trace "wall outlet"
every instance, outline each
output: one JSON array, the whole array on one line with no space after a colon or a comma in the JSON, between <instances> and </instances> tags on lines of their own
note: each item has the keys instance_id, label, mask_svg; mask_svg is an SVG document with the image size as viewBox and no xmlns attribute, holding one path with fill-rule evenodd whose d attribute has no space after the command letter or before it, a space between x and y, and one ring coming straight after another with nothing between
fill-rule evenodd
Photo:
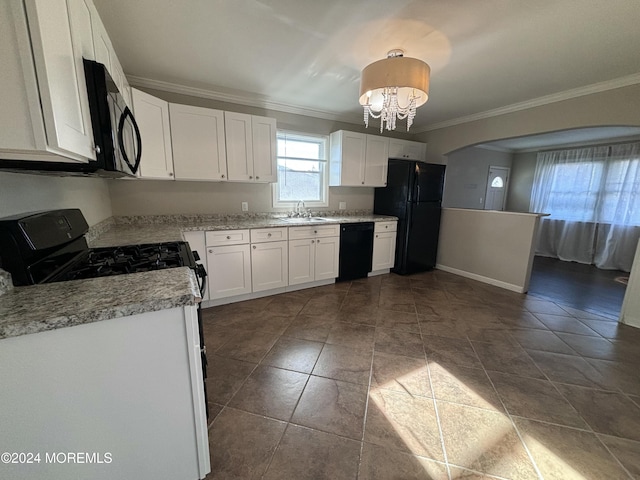
<instances>
[{"instance_id":1,"label":"wall outlet","mask_svg":"<svg viewBox=\"0 0 640 480\"><path fill-rule=\"evenodd\" d=\"M339 203L339 210L346 210L346 202L342 201L340 202Z\"/></svg>"},{"instance_id":2,"label":"wall outlet","mask_svg":"<svg viewBox=\"0 0 640 480\"><path fill-rule=\"evenodd\" d=\"M247 212L249 207L248 206L248 202L242 202L241 204L241 208L243 212Z\"/></svg>"}]
</instances>

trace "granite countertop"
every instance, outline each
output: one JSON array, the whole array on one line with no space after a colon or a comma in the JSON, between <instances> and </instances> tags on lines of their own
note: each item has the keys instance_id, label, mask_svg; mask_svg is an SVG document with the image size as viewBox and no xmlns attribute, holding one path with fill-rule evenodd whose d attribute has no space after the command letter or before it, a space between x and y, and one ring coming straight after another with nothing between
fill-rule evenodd
<instances>
[{"instance_id":1,"label":"granite countertop","mask_svg":"<svg viewBox=\"0 0 640 480\"><path fill-rule=\"evenodd\" d=\"M201 300L195 275L188 267L182 267L148 272L13 288L7 289L7 275L1 277L4 293L0 295L0 339L153 311L195 304ZM183 231L205 231L297 226L398 220L394 217L362 213L356 215L324 217L330 220L317 222L284 220L270 216L170 216L110 218L87 235L89 247L100 247L178 241L184 240Z\"/></svg>"},{"instance_id":2,"label":"granite countertop","mask_svg":"<svg viewBox=\"0 0 640 480\"><path fill-rule=\"evenodd\" d=\"M201 300L195 275L189 267L177 268L114 276L14 288L0 297L0 338L6 338L105 320L125 316L196 304Z\"/></svg>"},{"instance_id":3,"label":"granite countertop","mask_svg":"<svg viewBox=\"0 0 640 480\"><path fill-rule=\"evenodd\" d=\"M196 217L190 220L182 217L176 218L170 216L153 218L143 217L133 217L125 222L117 222L110 229L89 242L91 247L117 246L122 245L176 241L184 240L182 233L189 231L208 231L300 226L311 225L322 225L361 222L394 221L397 217L381 215L364 214L360 215L321 217L328 219L324 221L311 222L301 219L297 221L293 218L253 217L226 217L216 218Z\"/></svg>"}]
</instances>

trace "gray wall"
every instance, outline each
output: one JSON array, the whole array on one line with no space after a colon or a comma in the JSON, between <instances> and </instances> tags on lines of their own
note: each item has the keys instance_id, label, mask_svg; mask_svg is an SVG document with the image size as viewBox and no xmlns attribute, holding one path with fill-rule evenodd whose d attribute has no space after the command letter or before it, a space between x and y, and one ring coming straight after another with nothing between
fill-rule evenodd
<instances>
[{"instance_id":1,"label":"gray wall","mask_svg":"<svg viewBox=\"0 0 640 480\"><path fill-rule=\"evenodd\" d=\"M490 166L498 166L511 167L512 161L512 153L496 151L475 147L470 147L453 152L448 156L443 201L443 207L480 209L484 208L486 188Z\"/></svg>"},{"instance_id":2,"label":"gray wall","mask_svg":"<svg viewBox=\"0 0 640 480\"><path fill-rule=\"evenodd\" d=\"M57 177L39 175L8 173L0 172L0 217L27 212L63 208L80 208L91 226L112 216L112 211L107 180L95 178Z\"/></svg>"},{"instance_id":3,"label":"gray wall","mask_svg":"<svg viewBox=\"0 0 640 480\"><path fill-rule=\"evenodd\" d=\"M446 155L461 148L497 140L582 127L601 126L640 126L640 109L637 102L640 97L640 84L634 85L578 97L518 111L420 133L414 136L414 140L427 142L427 161L434 163L447 163ZM422 109L429 109L427 104Z\"/></svg>"},{"instance_id":4,"label":"gray wall","mask_svg":"<svg viewBox=\"0 0 640 480\"><path fill-rule=\"evenodd\" d=\"M535 171L537 156L537 152L527 152L523 153L516 153L513 158L506 210L517 212L529 212L531 194Z\"/></svg>"}]
</instances>

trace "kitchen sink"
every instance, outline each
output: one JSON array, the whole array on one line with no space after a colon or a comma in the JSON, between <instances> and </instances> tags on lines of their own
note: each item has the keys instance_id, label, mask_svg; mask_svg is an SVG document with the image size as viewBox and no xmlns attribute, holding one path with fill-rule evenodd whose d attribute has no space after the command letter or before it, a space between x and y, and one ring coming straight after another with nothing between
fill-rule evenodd
<instances>
[{"instance_id":1,"label":"kitchen sink","mask_svg":"<svg viewBox=\"0 0 640 480\"><path fill-rule=\"evenodd\" d=\"M324 222L331 221L331 219L322 217L292 217L288 218L284 218L280 220L291 223L320 223Z\"/></svg>"}]
</instances>

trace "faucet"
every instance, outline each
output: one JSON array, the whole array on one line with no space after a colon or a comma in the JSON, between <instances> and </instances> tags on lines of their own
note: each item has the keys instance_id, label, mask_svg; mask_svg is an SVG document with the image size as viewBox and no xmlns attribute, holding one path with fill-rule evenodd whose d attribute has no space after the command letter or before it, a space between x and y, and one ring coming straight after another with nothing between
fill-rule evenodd
<instances>
[{"instance_id":1,"label":"faucet","mask_svg":"<svg viewBox=\"0 0 640 480\"><path fill-rule=\"evenodd\" d=\"M308 215L308 211L307 213L306 210L305 205L303 200L299 200L296 205L295 210L295 216L298 217L304 217ZM302 204L302 209L300 209L300 204Z\"/></svg>"}]
</instances>

